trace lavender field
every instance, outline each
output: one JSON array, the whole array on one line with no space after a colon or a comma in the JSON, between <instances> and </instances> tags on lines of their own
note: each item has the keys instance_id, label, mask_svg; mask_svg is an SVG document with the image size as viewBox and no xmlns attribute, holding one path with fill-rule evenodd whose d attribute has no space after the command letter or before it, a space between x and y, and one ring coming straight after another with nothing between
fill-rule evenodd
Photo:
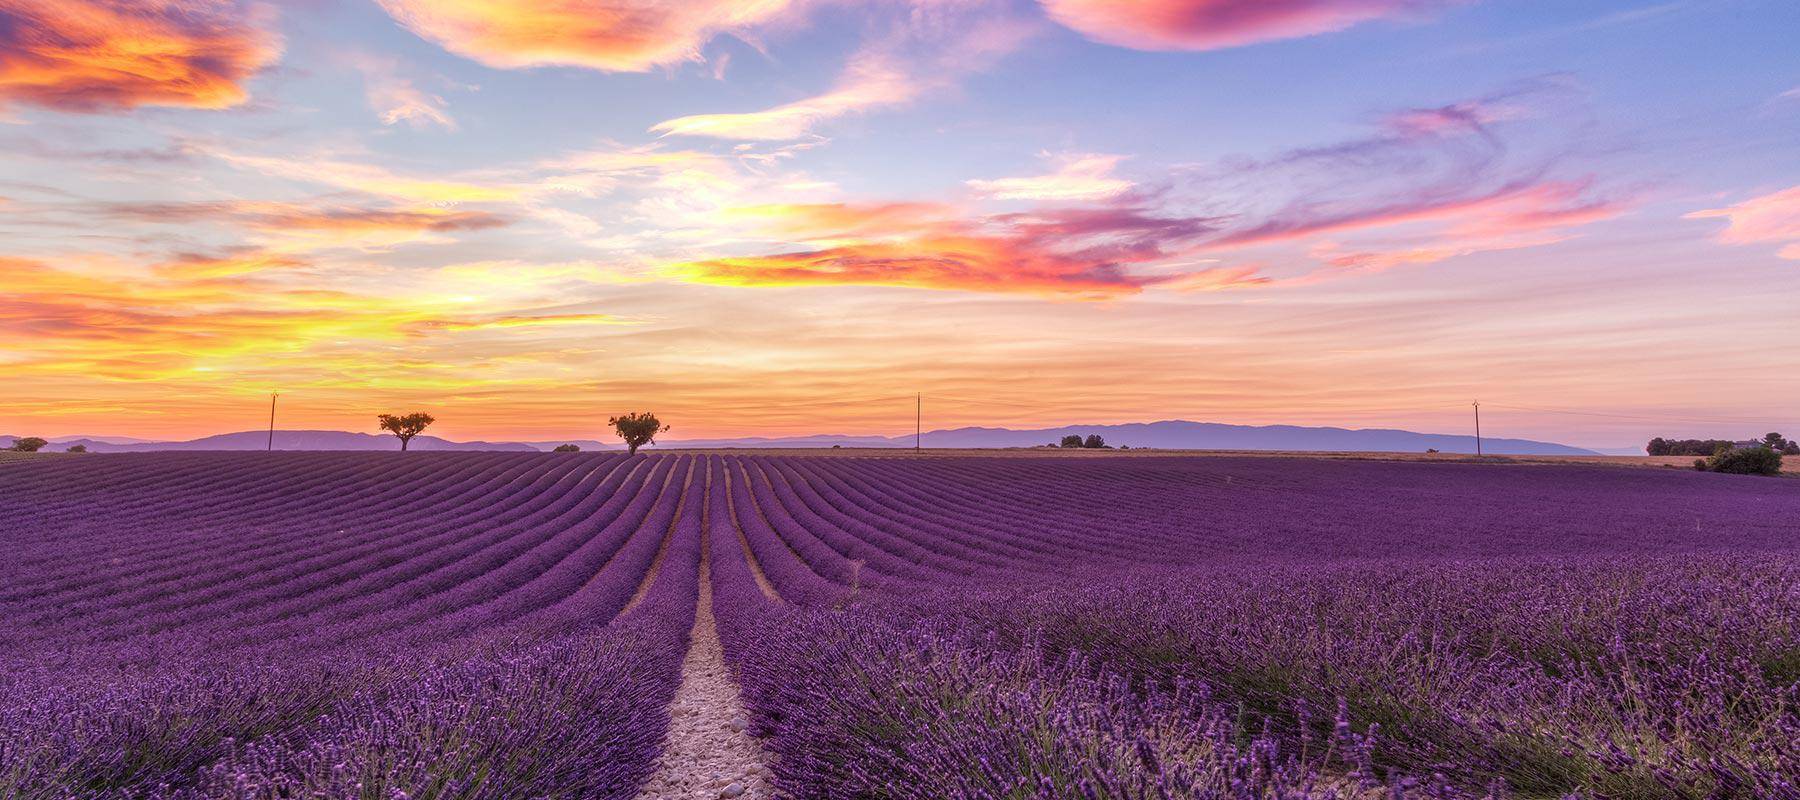
<instances>
[{"instance_id":1,"label":"lavender field","mask_svg":"<svg viewBox=\"0 0 1800 800\"><path fill-rule=\"evenodd\" d=\"M1800 481L1612 467L1214 457L1059 458L1055 457L463 453L175 453L27 459L0 465L0 798L636 798L657 772L693 632L715 633L777 796L805 798L1793 798L1800 786ZM721 797L710 785L676 796Z\"/></svg>"}]
</instances>

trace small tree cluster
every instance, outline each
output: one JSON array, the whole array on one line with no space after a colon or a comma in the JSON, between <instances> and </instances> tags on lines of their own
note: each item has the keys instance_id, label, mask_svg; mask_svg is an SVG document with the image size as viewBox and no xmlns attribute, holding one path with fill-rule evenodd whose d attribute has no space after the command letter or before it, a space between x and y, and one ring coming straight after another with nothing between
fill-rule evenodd
<instances>
[{"instance_id":1,"label":"small tree cluster","mask_svg":"<svg viewBox=\"0 0 1800 800\"><path fill-rule=\"evenodd\" d=\"M1724 448L1732 447L1734 443L1728 440L1666 439L1659 437L1651 439L1646 448L1646 454L1653 456L1710 456Z\"/></svg>"},{"instance_id":2,"label":"small tree cluster","mask_svg":"<svg viewBox=\"0 0 1800 800\"><path fill-rule=\"evenodd\" d=\"M1060 442L1059 447L1077 449L1081 448L1096 449L1103 449L1107 447L1103 437L1097 434L1090 434L1084 438L1078 434L1071 434L1063 437Z\"/></svg>"},{"instance_id":3,"label":"small tree cluster","mask_svg":"<svg viewBox=\"0 0 1800 800\"><path fill-rule=\"evenodd\" d=\"M48 444L48 441L39 437L22 437L15 440L11 446L10 450L17 452L36 452Z\"/></svg>"},{"instance_id":4,"label":"small tree cluster","mask_svg":"<svg viewBox=\"0 0 1800 800\"><path fill-rule=\"evenodd\" d=\"M553 452L559 453L578 452L582 449L578 445L572 444L563 444L554 448Z\"/></svg>"},{"instance_id":5,"label":"small tree cluster","mask_svg":"<svg viewBox=\"0 0 1800 800\"><path fill-rule=\"evenodd\" d=\"M1728 440L1706 439L1666 439L1658 437L1651 439L1646 448L1647 454L1653 456L1713 456L1722 450L1736 448L1738 443ZM1788 455L1800 455L1800 442L1788 440L1776 431L1765 435L1761 441L1762 445L1776 452Z\"/></svg>"},{"instance_id":6,"label":"small tree cluster","mask_svg":"<svg viewBox=\"0 0 1800 800\"><path fill-rule=\"evenodd\" d=\"M1695 470L1744 475L1777 475L1781 472L1783 453L1765 445L1755 447L1723 449L1706 459L1696 459L1694 466Z\"/></svg>"}]
</instances>

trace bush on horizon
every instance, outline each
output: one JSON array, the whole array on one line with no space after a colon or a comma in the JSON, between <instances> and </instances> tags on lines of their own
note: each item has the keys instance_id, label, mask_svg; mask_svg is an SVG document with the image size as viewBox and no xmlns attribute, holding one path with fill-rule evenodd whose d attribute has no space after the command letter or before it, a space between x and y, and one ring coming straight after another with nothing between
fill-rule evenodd
<instances>
[{"instance_id":1,"label":"bush on horizon","mask_svg":"<svg viewBox=\"0 0 1800 800\"><path fill-rule=\"evenodd\" d=\"M1734 449L1721 449L1708 459L1696 459L1695 466L1696 470L1733 474L1758 475L1780 475L1782 464L1782 453L1766 446L1759 446L1750 448Z\"/></svg>"},{"instance_id":2,"label":"bush on horizon","mask_svg":"<svg viewBox=\"0 0 1800 800\"><path fill-rule=\"evenodd\" d=\"M39 437L22 437L15 440L10 449L17 452L36 452L48 444L47 440Z\"/></svg>"},{"instance_id":3,"label":"bush on horizon","mask_svg":"<svg viewBox=\"0 0 1800 800\"><path fill-rule=\"evenodd\" d=\"M580 452L581 448L577 445L573 444L563 444L554 448L553 452L561 453L570 452Z\"/></svg>"}]
</instances>

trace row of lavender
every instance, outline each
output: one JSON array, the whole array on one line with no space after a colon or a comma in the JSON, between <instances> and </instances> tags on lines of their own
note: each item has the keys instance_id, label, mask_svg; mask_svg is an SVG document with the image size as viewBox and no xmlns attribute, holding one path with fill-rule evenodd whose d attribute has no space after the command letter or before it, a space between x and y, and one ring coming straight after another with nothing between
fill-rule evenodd
<instances>
[{"instance_id":1,"label":"row of lavender","mask_svg":"<svg viewBox=\"0 0 1800 800\"><path fill-rule=\"evenodd\" d=\"M721 634L759 726L776 755L777 783L795 796L934 797L1800 797L1800 523L1800 486L1701 475L1573 468L1416 465L1208 459L1135 460L1129 464L971 459L922 463L746 459L709 517ZM1109 497L1103 508L1066 501Z\"/></svg>"},{"instance_id":2,"label":"row of lavender","mask_svg":"<svg viewBox=\"0 0 1800 800\"><path fill-rule=\"evenodd\" d=\"M0 473L0 533L10 554L0 586L0 797L65 797L631 797L653 769L693 617L711 462L701 458L581 458L492 455L407 459L309 455L246 456L206 454L166 458L113 456L63 460Z\"/></svg>"}]
</instances>

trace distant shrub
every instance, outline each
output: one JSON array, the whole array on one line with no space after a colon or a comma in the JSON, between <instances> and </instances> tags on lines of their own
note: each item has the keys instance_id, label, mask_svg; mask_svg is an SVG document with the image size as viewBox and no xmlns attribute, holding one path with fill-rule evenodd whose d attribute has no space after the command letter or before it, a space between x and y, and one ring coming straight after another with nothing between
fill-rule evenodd
<instances>
[{"instance_id":1,"label":"distant shrub","mask_svg":"<svg viewBox=\"0 0 1800 800\"><path fill-rule=\"evenodd\" d=\"M1436 454L1440 452L1437 448L1428 448L1425 452L1428 454Z\"/></svg>"},{"instance_id":2,"label":"distant shrub","mask_svg":"<svg viewBox=\"0 0 1800 800\"><path fill-rule=\"evenodd\" d=\"M17 452L36 452L48 444L47 440L37 437L23 437L15 440L10 449Z\"/></svg>"},{"instance_id":3,"label":"distant shrub","mask_svg":"<svg viewBox=\"0 0 1800 800\"><path fill-rule=\"evenodd\" d=\"M1086 448L1099 449L1106 447L1103 437L1097 434L1089 434L1081 445Z\"/></svg>"},{"instance_id":4,"label":"distant shrub","mask_svg":"<svg viewBox=\"0 0 1800 800\"><path fill-rule=\"evenodd\" d=\"M572 452L580 452L581 448L577 445L573 444L563 444L554 448L553 452L561 453Z\"/></svg>"},{"instance_id":5,"label":"distant shrub","mask_svg":"<svg viewBox=\"0 0 1800 800\"><path fill-rule=\"evenodd\" d=\"M66 452L79 454L88 452L88 451L85 445L77 444L67 448Z\"/></svg>"},{"instance_id":6,"label":"distant shrub","mask_svg":"<svg viewBox=\"0 0 1800 800\"><path fill-rule=\"evenodd\" d=\"M1078 434L1071 434L1063 436L1059 447L1066 448L1080 448L1084 446L1082 437Z\"/></svg>"},{"instance_id":7,"label":"distant shrub","mask_svg":"<svg viewBox=\"0 0 1800 800\"><path fill-rule=\"evenodd\" d=\"M1778 475L1781 471L1782 453L1765 446L1747 448L1721 449L1708 459L1695 461L1695 468L1705 471L1734 474L1757 475Z\"/></svg>"}]
</instances>

